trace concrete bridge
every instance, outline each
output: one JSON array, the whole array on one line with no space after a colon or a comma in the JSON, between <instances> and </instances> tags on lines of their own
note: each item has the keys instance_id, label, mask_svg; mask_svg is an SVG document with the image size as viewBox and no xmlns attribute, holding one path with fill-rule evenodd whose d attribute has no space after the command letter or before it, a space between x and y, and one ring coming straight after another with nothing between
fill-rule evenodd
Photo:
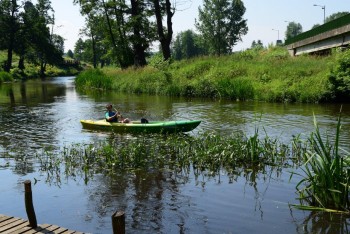
<instances>
[{"instance_id":1,"label":"concrete bridge","mask_svg":"<svg viewBox=\"0 0 350 234\"><path fill-rule=\"evenodd\" d=\"M329 53L332 48L341 47L349 47L350 43L350 13L344 16L324 24L311 30L307 31L285 41L285 45L292 56L300 55L305 53L312 54L322 54Z\"/></svg>"}]
</instances>

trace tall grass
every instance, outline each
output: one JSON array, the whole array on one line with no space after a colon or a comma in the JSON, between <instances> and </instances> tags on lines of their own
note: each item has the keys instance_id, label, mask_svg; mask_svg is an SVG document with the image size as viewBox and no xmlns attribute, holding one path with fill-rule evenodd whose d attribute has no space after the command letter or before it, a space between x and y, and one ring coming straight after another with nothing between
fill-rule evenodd
<instances>
[{"instance_id":1,"label":"tall grass","mask_svg":"<svg viewBox=\"0 0 350 234\"><path fill-rule=\"evenodd\" d=\"M321 208L327 210L333 210L350 211L349 189L350 183L350 170L348 160L350 153L345 151L341 151L339 145L340 129L341 131L340 115L339 117L334 141L331 141L328 137L324 139L321 134L316 119L314 119L315 131L309 138L310 149L305 152L302 159L305 164L301 167L303 174L301 175L303 178L296 186L298 192L300 196L301 206L297 206L300 208L307 209L315 209L315 207Z\"/></svg>"},{"instance_id":2,"label":"tall grass","mask_svg":"<svg viewBox=\"0 0 350 234\"><path fill-rule=\"evenodd\" d=\"M76 77L75 81L77 86L80 87L90 88L105 89L111 89L112 85L112 79L104 74L101 70L95 69L90 69L81 73Z\"/></svg>"}]
</instances>

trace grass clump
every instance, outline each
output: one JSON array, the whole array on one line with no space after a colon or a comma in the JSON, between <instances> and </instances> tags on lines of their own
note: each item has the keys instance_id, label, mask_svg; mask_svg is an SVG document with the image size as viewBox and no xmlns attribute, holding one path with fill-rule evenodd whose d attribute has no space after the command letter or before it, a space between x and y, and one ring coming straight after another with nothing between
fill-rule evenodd
<instances>
[{"instance_id":1,"label":"grass clump","mask_svg":"<svg viewBox=\"0 0 350 234\"><path fill-rule=\"evenodd\" d=\"M75 81L77 86L80 87L90 88L105 89L111 89L112 85L112 79L103 73L101 70L97 69L90 69L81 73L76 77Z\"/></svg>"},{"instance_id":2,"label":"grass clump","mask_svg":"<svg viewBox=\"0 0 350 234\"><path fill-rule=\"evenodd\" d=\"M304 163L302 167L301 166L303 174L298 174L304 178L298 183L296 187L300 197L301 205L296 207L303 209L332 211L333 210L350 212L350 206L349 194L350 184L350 176L349 159L350 153L345 151L340 152L339 141L341 125L339 116L334 142L327 137L325 141L321 135L316 119L314 122L316 131L310 135L308 141L310 148L303 155L302 159Z\"/></svg>"}]
</instances>

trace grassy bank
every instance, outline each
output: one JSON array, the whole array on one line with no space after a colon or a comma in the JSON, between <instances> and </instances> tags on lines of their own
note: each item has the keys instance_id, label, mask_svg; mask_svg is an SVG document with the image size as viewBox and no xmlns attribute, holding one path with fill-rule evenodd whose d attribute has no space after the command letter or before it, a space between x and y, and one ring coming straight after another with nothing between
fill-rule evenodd
<instances>
[{"instance_id":1,"label":"grassy bank","mask_svg":"<svg viewBox=\"0 0 350 234\"><path fill-rule=\"evenodd\" d=\"M87 85L91 87L102 88L131 93L142 93L171 96L204 97L238 100L257 100L273 102L312 102L329 101L331 94L329 80L330 73L335 66L338 52L326 57L308 56L291 57L285 48L274 47L264 50L249 50L231 55L218 57L204 57L188 60L176 61L170 64L151 62L149 66L141 69L132 69L122 70L114 68L103 68L104 76L94 77L101 84L105 80L108 85L92 86L91 84L97 82L80 82L78 86ZM89 71L78 76L78 81L89 75Z\"/></svg>"}]
</instances>

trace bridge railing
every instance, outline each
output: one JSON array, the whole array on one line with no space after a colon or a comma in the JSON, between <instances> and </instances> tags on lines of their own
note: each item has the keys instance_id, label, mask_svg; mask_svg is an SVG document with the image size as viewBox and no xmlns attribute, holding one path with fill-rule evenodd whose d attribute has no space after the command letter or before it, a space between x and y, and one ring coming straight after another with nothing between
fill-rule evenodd
<instances>
[{"instance_id":1,"label":"bridge railing","mask_svg":"<svg viewBox=\"0 0 350 234\"><path fill-rule=\"evenodd\" d=\"M331 21L312 29L303 33L297 35L297 36L290 38L287 40L285 40L285 45L288 45L307 38L318 35L318 34L326 32L343 26L350 24L350 14L348 14Z\"/></svg>"}]
</instances>

